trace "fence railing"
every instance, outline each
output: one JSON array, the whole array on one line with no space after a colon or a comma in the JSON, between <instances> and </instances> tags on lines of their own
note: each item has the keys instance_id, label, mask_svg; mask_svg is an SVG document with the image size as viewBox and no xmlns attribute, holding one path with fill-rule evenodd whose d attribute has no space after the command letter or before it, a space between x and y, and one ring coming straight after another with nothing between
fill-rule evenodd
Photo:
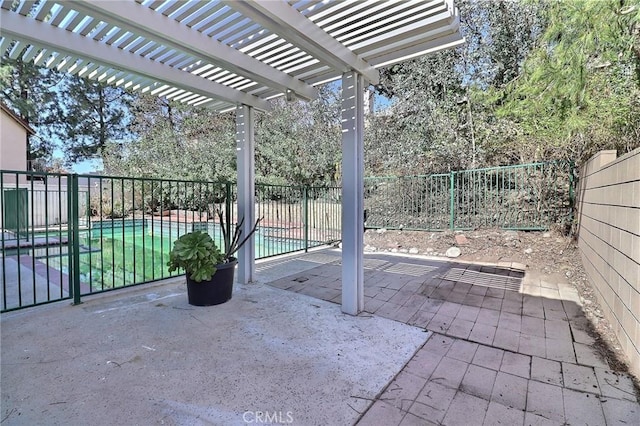
<instances>
[{"instance_id":1,"label":"fence railing","mask_svg":"<svg viewBox=\"0 0 640 426\"><path fill-rule=\"evenodd\" d=\"M169 273L166 264L174 240L185 233L196 230L206 231L222 246L222 237L216 213L218 209L234 223L238 221L236 185L232 183L204 182L160 179L83 175L70 175L0 171L0 206L2 211L0 244L1 312L66 299L78 302L82 296L145 283L177 275ZM340 239L340 188L320 188L262 185L256 184L256 216L263 219L255 235L257 259L307 249Z\"/></svg>"},{"instance_id":2,"label":"fence railing","mask_svg":"<svg viewBox=\"0 0 640 426\"><path fill-rule=\"evenodd\" d=\"M573 201L573 164L566 162L548 162L486 168L420 176L392 177L375 177L365 178L365 207L367 214L366 227L377 228L428 230L434 231L468 229L493 226L509 229L536 230L546 230L553 224L571 220Z\"/></svg>"},{"instance_id":3,"label":"fence railing","mask_svg":"<svg viewBox=\"0 0 640 426\"><path fill-rule=\"evenodd\" d=\"M215 212L219 210L234 223L238 221L236 185L232 183L29 172L0 171L0 247L1 251L0 268L0 312L71 298L78 303L82 296L145 283L173 276L166 266L173 241L183 234L195 230L205 230L222 246L222 237ZM570 220L572 209L573 167L568 163L537 163L525 165L489 168L421 176L365 179L366 226L423 230L465 229L486 226L495 226L514 229L546 229L554 223ZM302 250L339 240L341 236L341 189L337 187L317 187L256 184L256 216L263 219L255 235L256 257L261 258Z\"/></svg>"}]
</instances>

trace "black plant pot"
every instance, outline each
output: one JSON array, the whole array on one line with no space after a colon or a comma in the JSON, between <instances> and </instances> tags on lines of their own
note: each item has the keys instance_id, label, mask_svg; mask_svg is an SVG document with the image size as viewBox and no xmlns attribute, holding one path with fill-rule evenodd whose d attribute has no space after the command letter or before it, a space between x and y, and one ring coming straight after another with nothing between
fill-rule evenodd
<instances>
[{"instance_id":1,"label":"black plant pot","mask_svg":"<svg viewBox=\"0 0 640 426\"><path fill-rule=\"evenodd\" d=\"M187 275L188 304L196 306L210 306L224 303L231 299L234 280L234 273L237 263L237 259L233 258L228 263L217 265L217 271L209 281L195 282Z\"/></svg>"}]
</instances>

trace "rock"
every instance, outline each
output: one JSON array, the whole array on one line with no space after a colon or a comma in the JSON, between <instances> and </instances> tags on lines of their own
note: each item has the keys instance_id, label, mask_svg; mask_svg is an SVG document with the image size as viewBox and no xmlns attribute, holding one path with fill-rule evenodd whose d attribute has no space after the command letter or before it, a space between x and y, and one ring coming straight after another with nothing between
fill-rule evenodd
<instances>
[{"instance_id":1,"label":"rock","mask_svg":"<svg viewBox=\"0 0 640 426\"><path fill-rule=\"evenodd\" d=\"M528 248L524 250L524 253L527 254L531 254L533 251L533 249L529 248Z\"/></svg>"},{"instance_id":2,"label":"rock","mask_svg":"<svg viewBox=\"0 0 640 426\"><path fill-rule=\"evenodd\" d=\"M339 243L338 244L338 248L340 248L341 250L342 246L342 242L341 242Z\"/></svg>"},{"instance_id":3,"label":"rock","mask_svg":"<svg viewBox=\"0 0 640 426\"><path fill-rule=\"evenodd\" d=\"M408 253L408 250L403 248L402 248L398 251L401 253Z\"/></svg>"},{"instance_id":4,"label":"rock","mask_svg":"<svg viewBox=\"0 0 640 426\"><path fill-rule=\"evenodd\" d=\"M461 234L456 234L455 237L456 244L459 246L467 245L468 244L468 240L465 235Z\"/></svg>"},{"instance_id":5,"label":"rock","mask_svg":"<svg viewBox=\"0 0 640 426\"><path fill-rule=\"evenodd\" d=\"M409 253L412 254L418 254L419 252L419 250L417 248L413 247L409 249Z\"/></svg>"},{"instance_id":6,"label":"rock","mask_svg":"<svg viewBox=\"0 0 640 426\"><path fill-rule=\"evenodd\" d=\"M451 247L446 251L445 255L450 258L455 258L460 256L461 254L461 250L457 247Z\"/></svg>"},{"instance_id":7,"label":"rock","mask_svg":"<svg viewBox=\"0 0 640 426\"><path fill-rule=\"evenodd\" d=\"M544 232L546 233L543 233L543 238L550 238L551 236L552 235L548 232Z\"/></svg>"},{"instance_id":8,"label":"rock","mask_svg":"<svg viewBox=\"0 0 640 426\"><path fill-rule=\"evenodd\" d=\"M503 236L507 239L511 239L518 238L518 232L514 230L507 230L503 232Z\"/></svg>"},{"instance_id":9,"label":"rock","mask_svg":"<svg viewBox=\"0 0 640 426\"><path fill-rule=\"evenodd\" d=\"M434 249L429 247L429 248L426 249L426 253L430 253L434 252Z\"/></svg>"},{"instance_id":10,"label":"rock","mask_svg":"<svg viewBox=\"0 0 640 426\"><path fill-rule=\"evenodd\" d=\"M364 247L364 251L373 252L377 251L377 248L373 246L369 245L367 245Z\"/></svg>"},{"instance_id":11,"label":"rock","mask_svg":"<svg viewBox=\"0 0 640 426\"><path fill-rule=\"evenodd\" d=\"M398 249L396 248L392 248L390 251L393 253L397 253L398 251Z\"/></svg>"},{"instance_id":12,"label":"rock","mask_svg":"<svg viewBox=\"0 0 640 426\"><path fill-rule=\"evenodd\" d=\"M386 228L379 228L381 229L377 229L376 232L378 234L383 234L388 231L387 230Z\"/></svg>"}]
</instances>

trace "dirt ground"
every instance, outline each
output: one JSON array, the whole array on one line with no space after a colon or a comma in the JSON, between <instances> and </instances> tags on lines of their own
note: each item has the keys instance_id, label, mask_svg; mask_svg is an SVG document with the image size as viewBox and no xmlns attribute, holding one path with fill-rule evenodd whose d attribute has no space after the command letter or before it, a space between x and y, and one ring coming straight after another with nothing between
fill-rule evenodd
<instances>
[{"instance_id":1,"label":"dirt ground","mask_svg":"<svg viewBox=\"0 0 640 426\"><path fill-rule=\"evenodd\" d=\"M592 326L590 333L596 340L597 349L613 371L627 371L626 358L608 320L604 318L593 289L588 282L581 261L576 240L553 230L546 232L490 229L450 232L406 231L377 229L365 231L365 252L379 251L420 254L445 257L445 252L452 247L460 248L461 254L457 259L468 261L495 262L504 261L517 262L527 265L527 271L535 271L543 276L548 276L550 281L570 283L577 289L580 295L584 311Z\"/></svg>"}]
</instances>

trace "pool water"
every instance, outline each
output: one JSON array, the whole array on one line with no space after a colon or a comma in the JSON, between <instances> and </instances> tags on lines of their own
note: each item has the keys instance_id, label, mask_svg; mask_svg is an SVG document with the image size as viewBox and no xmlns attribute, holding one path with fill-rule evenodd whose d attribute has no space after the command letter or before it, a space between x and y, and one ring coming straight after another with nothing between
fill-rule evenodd
<instances>
[{"instance_id":1,"label":"pool water","mask_svg":"<svg viewBox=\"0 0 640 426\"><path fill-rule=\"evenodd\" d=\"M159 232L140 224L135 226L105 227L80 232L80 280L83 287L83 293L92 292L147 282L179 275L182 273L177 271L169 273L166 265L169 259L169 253L179 233L168 231ZM268 237L259 231L255 233L257 259L304 249L304 241L293 239L274 237L272 231ZM68 255L49 257L48 265L68 274ZM222 235L214 228L212 235L218 246L222 246Z\"/></svg>"}]
</instances>

